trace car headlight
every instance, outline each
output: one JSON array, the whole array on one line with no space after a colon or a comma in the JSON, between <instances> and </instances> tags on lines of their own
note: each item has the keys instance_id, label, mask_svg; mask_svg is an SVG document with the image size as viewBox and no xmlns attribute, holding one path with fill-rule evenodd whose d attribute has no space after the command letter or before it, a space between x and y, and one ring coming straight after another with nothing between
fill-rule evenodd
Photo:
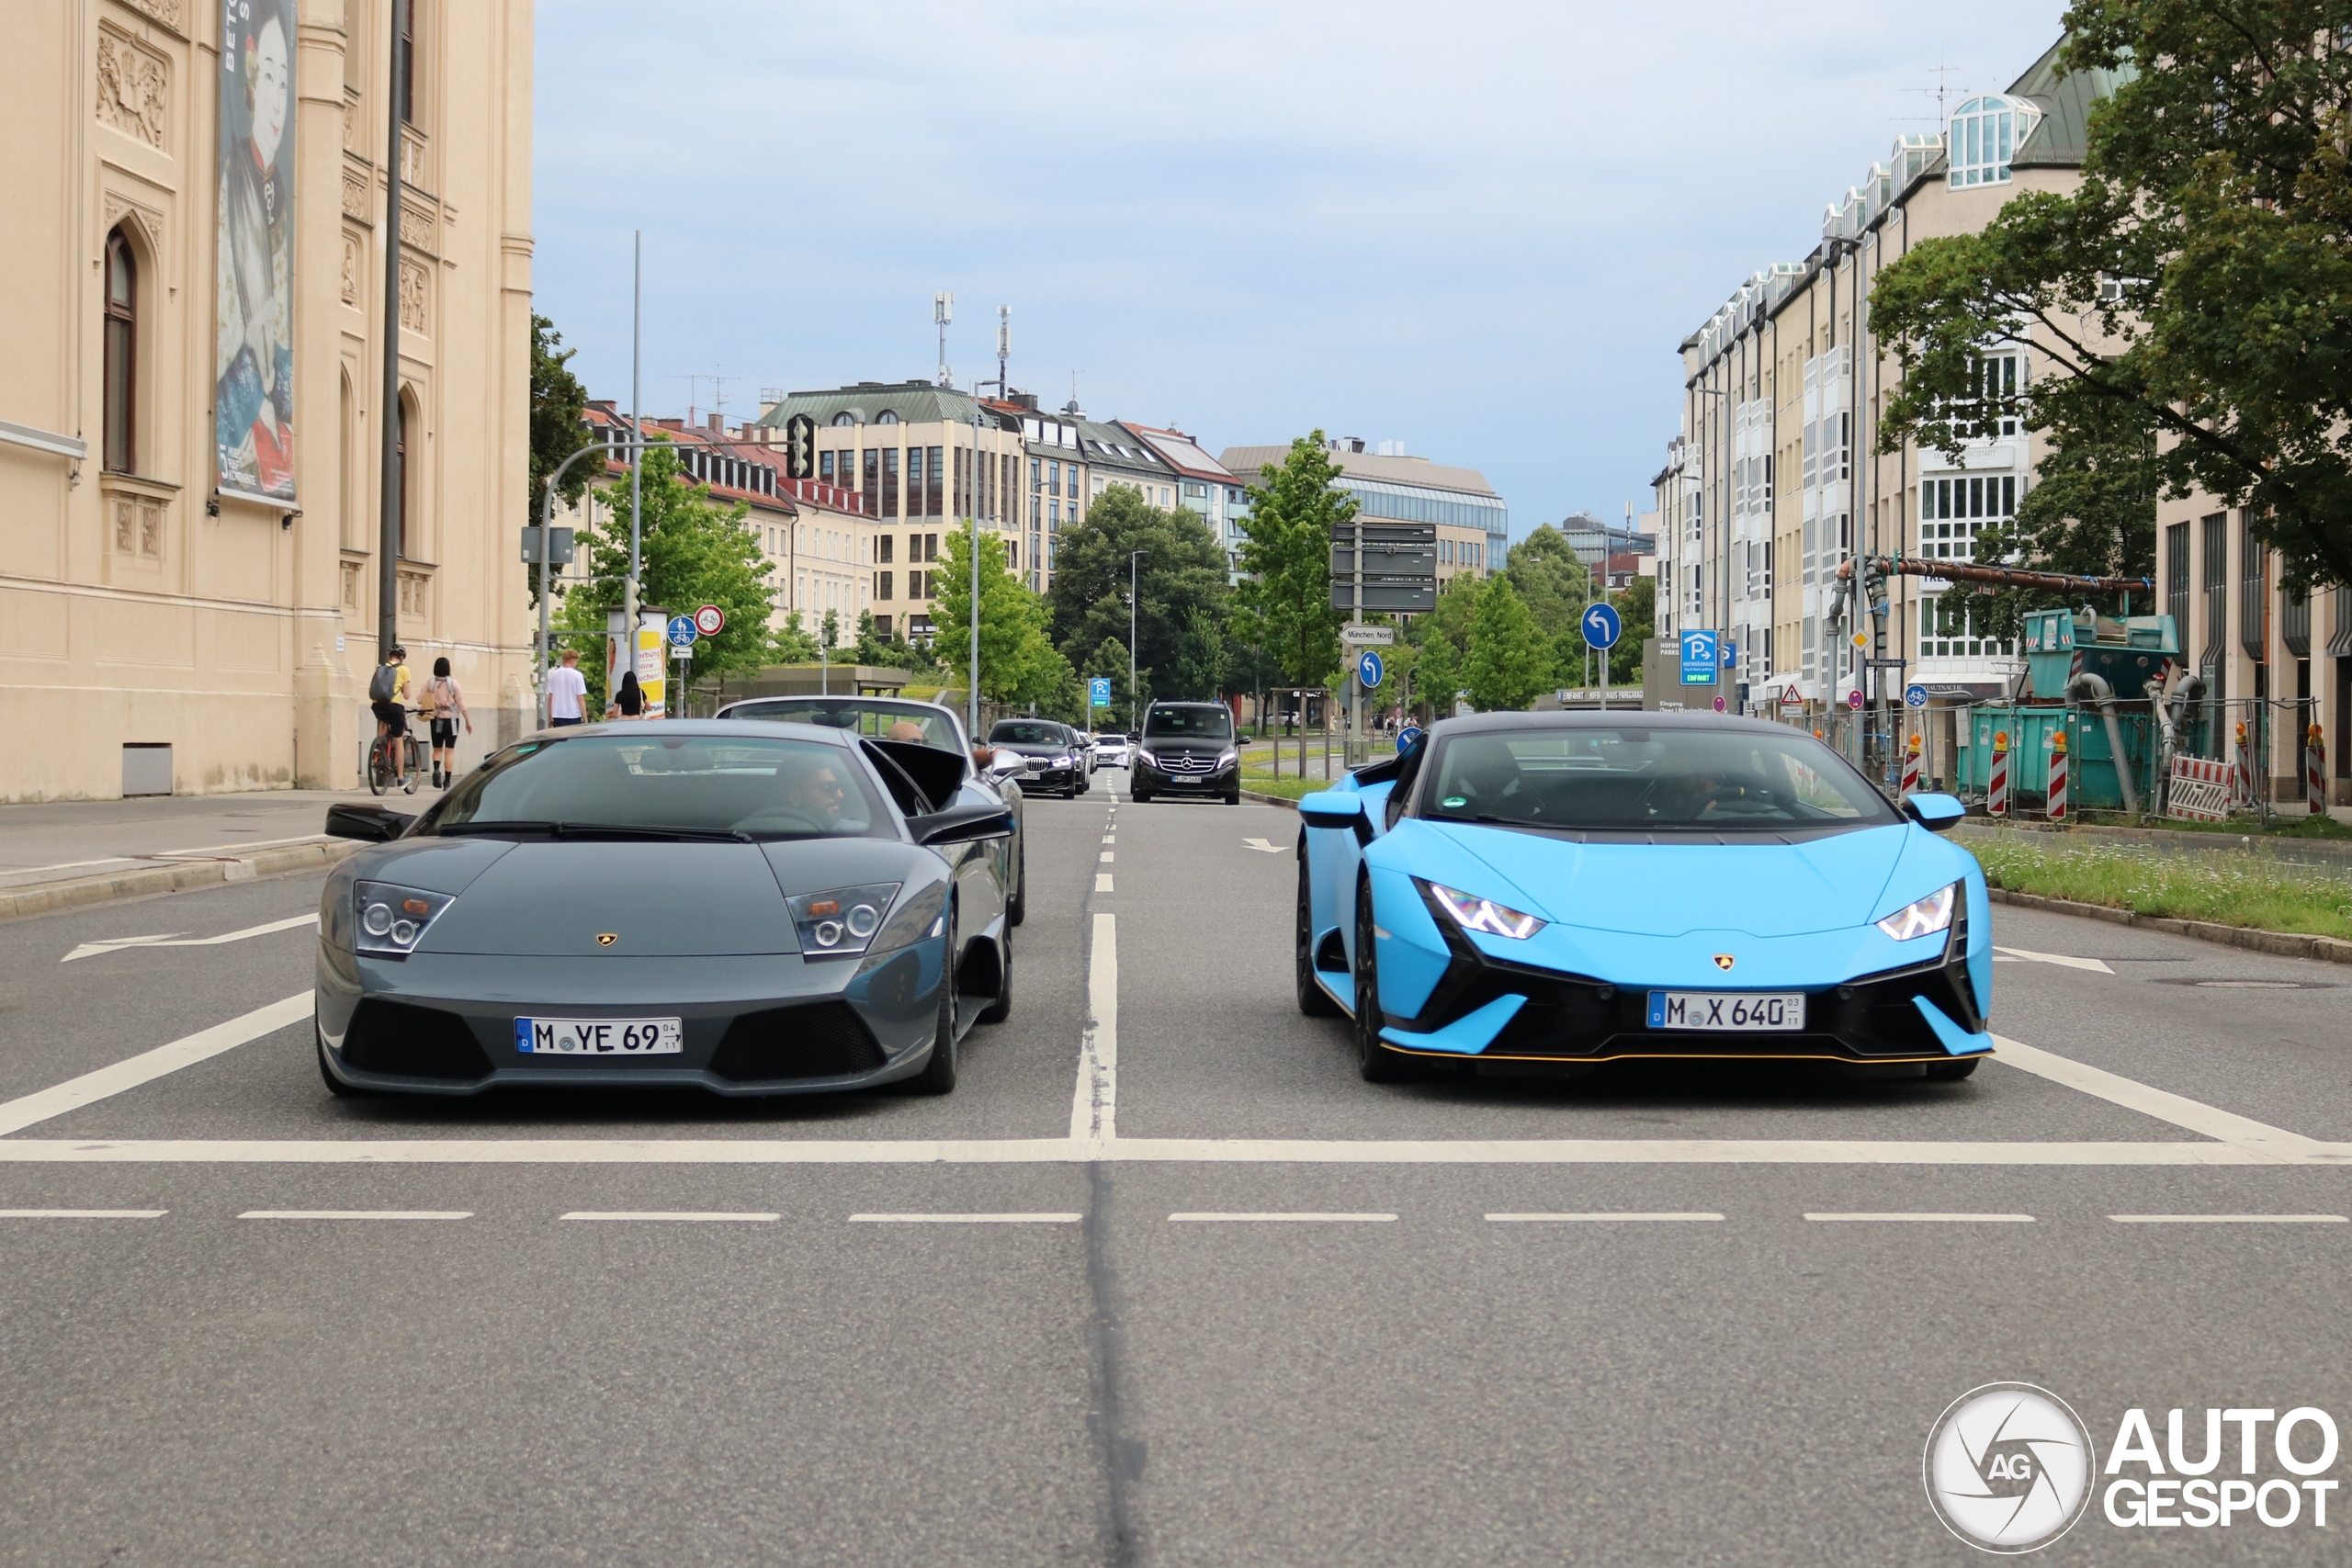
<instances>
[{"instance_id":1,"label":"car headlight","mask_svg":"<svg viewBox=\"0 0 2352 1568\"><path fill-rule=\"evenodd\" d=\"M892 883L855 886L789 897L787 901L803 956L817 958L862 955L873 941L901 884Z\"/></svg>"},{"instance_id":2,"label":"car headlight","mask_svg":"<svg viewBox=\"0 0 2352 1568\"><path fill-rule=\"evenodd\" d=\"M1220 753L1216 761L1216 767L1220 770L1238 762L1238 750L1229 748Z\"/></svg>"},{"instance_id":3,"label":"car headlight","mask_svg":"<svg viewBox=\"0 0 2352 1568\"><path fill-rule=\"evenodd\" d=\"M359 881L353 886L355 952L366 955L403 959L412 953L428 927L454 900L454 896L378 882Z\"/></svg>"},{"instance_id":4,"label":"car headlight","mask_svg":"<svg viewBox=\"0 0 2352 1568\"><path fill-rule=\"evenodd\" d=\"M1917 900L1876 922L1878 929L1895 941L1907 941L1945 931L1951 926L1961 886L1955 883Z\"/></svg>"},{"instance_id":5,"label":"car headlight","mask_svg":"<svg viewBox=\"0 0 2352 1568\"><path fill-rule=\"evenodd\" d=\"M1065 754L1053 759L1051 765L1056 768L1069 768L1074 764L1075 760L1072 756Z\"/></svg>"},{"instance_id":6,"label":"car headlight","mask_svg":"<svg viewBox=\"0 0 2352 1568\"><path fill-rule=\"evenodd\" d=\"M1464 931L1515 940L1528 940L1547 923L1541 919L1478 897L1454 890L1438 884L1422 882L1430 896Z\"/></svg>"},{"instance_id":7,"label":"car headlight","mask_svg":"<svg viewBox=\"0 0 2352 1568\"><path fill-rule=\"evenodd\" d=\"M1148 749L1139 749L1136 754L1138 760L1148 765L1157 766L1159 761L1154 752Z\"/></svg>"}]
</instances>

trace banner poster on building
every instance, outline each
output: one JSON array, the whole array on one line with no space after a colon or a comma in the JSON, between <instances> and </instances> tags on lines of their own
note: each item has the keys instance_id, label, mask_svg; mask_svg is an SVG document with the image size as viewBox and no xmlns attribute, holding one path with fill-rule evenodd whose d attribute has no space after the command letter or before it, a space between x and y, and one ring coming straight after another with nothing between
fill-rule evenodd
<instances>
[{"instance_id":1,"label":"banner poster on building","mask_svg":"<svg viewBox=\"0 0 2352 1568\"><path fill-rule=\"evenodd\" d=\"M219 131L218 267L215 405L218 488L223 493L285 504L295 500L293 456L293 286L295 129L293 118L294 0L220 0L222 14Z\"/></svg>"}]
</instances>

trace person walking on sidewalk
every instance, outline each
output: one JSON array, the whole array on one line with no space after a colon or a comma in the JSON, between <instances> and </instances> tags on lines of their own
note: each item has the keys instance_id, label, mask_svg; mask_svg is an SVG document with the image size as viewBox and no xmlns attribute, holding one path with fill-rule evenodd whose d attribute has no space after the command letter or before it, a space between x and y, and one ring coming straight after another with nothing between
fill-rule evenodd
<instances>
[{"instance_id":1,"label":"person walking on sidewalk","mask_svg":"<svg viewBox=\"0 0 2352 1568\"><path fill-rule=\"evenodd\" d=\"M433 678L426 683L420 704L421 716L428 721L432 750L433 782L435 788L446 788L454 779L454 756L460 722L469 734L473 728L460 686L450 674L450 660L445 656L435 660Z\"/></svg>"},{"instance_id":2,"label":"person walking on sidewalk","mask_svg":"<svg viewBox=\"0 0 2352 1568\"><path fill-rule=\"evenodd\" d=\"M645 716L645 697L635 671L624 671L620 684L604 716L607 722L616 719L639 720Z\"/></svg>"},{"instance_id":3,"label":"person walking on sidewalk","mask_svg":"<svg viewBox=\"0 0 2352 1568\"><path fill-rule=\"evenodd\" d=\"M551 728L576 726L584 721L585 680L577 668L579 656L576 650L568 649L563 651L560 667L548 672L548 721Z\"/></svg>"}]
</instances>

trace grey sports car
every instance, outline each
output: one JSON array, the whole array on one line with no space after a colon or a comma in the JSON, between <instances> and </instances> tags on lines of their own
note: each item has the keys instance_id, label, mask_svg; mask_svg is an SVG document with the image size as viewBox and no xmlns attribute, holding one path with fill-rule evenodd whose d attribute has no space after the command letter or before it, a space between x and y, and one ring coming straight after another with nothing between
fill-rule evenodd
<instances>
[{"instance_id":1,"label":"grey sports car","mask_svg":"<svg viewBox=\"0 0 2352 1568\"><path fill-rule=\"evenodd\" d=\"M328 831L375 841L336 867L322 894L315 994L319 1066L334 1091L471 1095L495 1086L693 1086L731 1096L851 1089L903 1080L915 1090L944 1094L956 1085L959 1043L974 1023L1001 1021L1012 1006L1012 945L1002 845L1013 828L1006 801L977 782L968 758L943 748L815 725L687 719L575 728L540 733L499 751L418 818L372 807L331 807Z\"/></svg>"}]
</instances>

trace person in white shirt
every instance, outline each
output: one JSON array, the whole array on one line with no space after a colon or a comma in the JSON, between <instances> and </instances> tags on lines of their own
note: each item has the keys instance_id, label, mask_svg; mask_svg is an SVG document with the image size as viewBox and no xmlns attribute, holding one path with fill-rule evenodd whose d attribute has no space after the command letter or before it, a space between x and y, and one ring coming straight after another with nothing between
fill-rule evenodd
<instances>
[{"instance_id":1,"label":"person in white shirt","mask_svg":"<svg viewBox=\"0 0 2352 1568\"><path fill-rule=\"evenodd\" d=\"M549 727L577 726L584 720L585 680L577 668L578 657L577 650L566 649L561 656L561 665L548 673Z\"/></svg>"}]
</instances>

